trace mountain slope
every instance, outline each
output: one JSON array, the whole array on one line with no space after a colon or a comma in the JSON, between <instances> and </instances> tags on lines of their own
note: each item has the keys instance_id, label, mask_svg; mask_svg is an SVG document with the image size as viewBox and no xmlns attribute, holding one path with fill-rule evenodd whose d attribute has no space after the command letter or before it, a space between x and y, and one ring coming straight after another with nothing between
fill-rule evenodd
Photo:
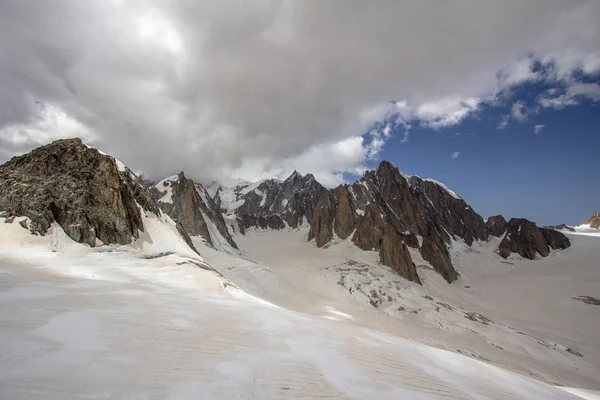
<instances>
[{"instance_id":1,"label":"mountain slope","mask_svg":"<svg viewBox=\"0 0 600 400\"><path fill-rule=\"evenodd\" d=\"M27 235L17 238L32 240L36 246L12 246L0 240L0 268L3 278L0 282L0 336L0 398L19 400L38 398L115 398L234 399L238 398L427 399L573 399L579 398L556 386L474 358L432 347L371 327L364 327L345 318L332 320L316 314L294 312L257 299L232 286L225 278L173 255L142 260L122 252L107 252L85 246L86 252L50 252L39 247L51 238ZM14 239L24 230L15 225L0 224L0 232Z\"/></svg>"},{"instance_id":2,"label":"mountain slope","mask_svg":"<svg viewBox=\"0 0 600 400\"><path fill-rule=\"evenodd\" d=\"M151 188L152 195L162 210L173 219L180 222L190 236L199 236L210 246L224 251L235 252L237 246L230 234L218 206L202 186L186 176L182 170L179 174L163 179Z\"/></svg>"}]
</instances>

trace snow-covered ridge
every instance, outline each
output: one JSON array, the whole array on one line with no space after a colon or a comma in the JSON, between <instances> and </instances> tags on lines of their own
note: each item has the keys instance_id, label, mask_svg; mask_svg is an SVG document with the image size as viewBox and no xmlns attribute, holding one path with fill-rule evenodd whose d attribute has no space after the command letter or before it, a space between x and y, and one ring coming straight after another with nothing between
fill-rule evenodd
<instances>
[{"instance_id":1,"label":"snow-covered ridge","mask_svg":"<svg viewBox=\"0 0 600 400\"><path fill-rule=\"evenodd\" d=\"M444 184L434 179L428 178L426 178L422 180L425 181L434 183L439 186L445 190L452 196L457 199L461 199L462 198L455 193L455 192L450 189Z\"/></svg>"}]
</instances>

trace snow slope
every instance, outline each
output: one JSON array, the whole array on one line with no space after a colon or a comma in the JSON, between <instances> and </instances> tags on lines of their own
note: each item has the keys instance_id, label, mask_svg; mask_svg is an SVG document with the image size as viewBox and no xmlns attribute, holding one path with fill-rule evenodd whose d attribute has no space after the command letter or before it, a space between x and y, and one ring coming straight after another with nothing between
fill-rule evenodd
<instances>
[{"instance_id":1,"label":"snow slope","mask_svg":"<svg viewBox=\"0 0 600 400\"><path fill-rule=\"evenodd\" d=\"M574 227L575 231L576 232L565 230L561 231L566 234L577 235L591 236L596 237L600 237L600 229L594 228L590 228L592 227L588 224L581 224L583 225L576 226Z\"/></svg>"},{"instance_id":2,"label":"snow slope","mask_svg":"<svg viewBox=\"0 0 600 400\"><path fill-rule=\"evenodd\" d=\"M199 246L202 258L187 248L168 217L144 216L145 232L132 246L113 245L94 248L72 242L56 224L46 236L33 236L17 222L0 226L0 399L72 398L101 399L117 398L216 399L333 398L338 399L566 399L595 398L596 360L586 347L584 360L562 350L549 350L549 360L543 360L530 339L515 342L525 354L514 362L537 368L536 379L503 367L504 363L486 359L484 334L492 340L501 336L499 328L457 316L478 333L433 330L427 321L401 319L369 304L363 292L350 296L346 287L335 280L343 275L356 281L363 275L351 269L369 262L374 269L367 288L377 288L377 282L395 282L376 261L376 254L359 250L340 240L325 251L303 241L304 231L252 232L245 236L241 246L251 260ZM428 301L421 294L444 287L434 273L427 275L424 289L407 281L398 290L420 310L417 316L435 313L423 310ZM466 269L471 263L464 261L463 278L478 290L477 272ZM582 371L579 380L562 370L565 358ZM588 243L580 242L590 260L596 256ZM569 384L564 390L551 383L557 374L561 384ZM439 320L451 326L457 322L448 318ZM468 357L456 351L464 349Z\"/></svg>"},{"instance_id":3,"label":"snow slope","mask_svg":"<svg viewBox=\"0 0 600 400\"><path fill-rule=\"evenodd\" d=\"M274 232L254 231L235 238L247 260L235 259L212 252L202 252L206 259L247 292L289 309L331 319L351 322L506 367L549 383L588 388L600 388L600 356L596 334L600 327L596 308L579 300L578 296L600 297L598 293L600 249L598 240L585 238L573 239L573 248L564 252L554 252L546 259L533 261L514 258L507 261L494 254L496 242L476 243L473 249L458 242L450 252L461 276L457 283L448 286L415 251L412 257L424 278L424 285L420 286L402 279L377 261L377 253L361 251L347 241L336 240L326 251L305 242L305 230ZM565 264L573 266L566 270Z\"/></svg>"},{"instance_id":4,"label":"snow slope","mask_svg":"<svg viewBox=\"0 0 600 400\"><path fill-rule=\"evenodd\" d=\"M179 179L177 175L172 175L158 182L155 186L158 190L166 193L157 201L164 203L170 203L169 204L173 202L172 196L173 196L172 188L171 184Z\"/></svg>"},{"instance_id":5,"label":"snow slope","mask_svg":"<svg viewBox=\"0 0 600 400\"><path fill-rule=\"evenodd\" d=\"M183 258L177 254L142 260L121 245L100 251L74 244L63 244L68 253L43 251L50 237L37 238L26 253L2 242L0 248L0 337L0 399L65 398L107 399L112 398L221 399L254 398L432 399L443 397L449 399L509 398L516 399L580 399L561 389L483 362L343 321L334 321L277 307L241 292L212 271L180 263ZM0 233L19 236L16 225L6 224ZM61 242L66 238L53 228L55 237ZM32 239L20 236L21 244Z\"/></svg>"}]
</instances>

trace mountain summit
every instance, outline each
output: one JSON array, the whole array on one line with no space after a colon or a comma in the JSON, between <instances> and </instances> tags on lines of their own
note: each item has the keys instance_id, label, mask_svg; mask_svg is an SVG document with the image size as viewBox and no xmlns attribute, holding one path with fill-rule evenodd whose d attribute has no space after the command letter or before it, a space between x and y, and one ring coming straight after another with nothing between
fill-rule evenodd
<instances>
[{"instance_id":1,"label":"mountain summit","mask_svg":"<svg viewBox=\"0 0 600 400\"><path fill-rule=\"evenodd\" d=\"M160 214L160 210L141 181L126 167L116 159L86 145L79 139L64 139L36 149L29 153L14 158L0 166L0 208L8 217L25 216L31 220L29 228L33 234L45 234L53 222L57 222L69 237L75 241L93 246L100 244L128 244L139 237L139 232L144 232L142 213Z\"/></svg>"},{"instance_id":2,"label":"mountain summit","mask_svg":"<svg viewBox=\"0 0 600 400\"><path fill-rule=\"evenodd\" d=\"M204 242L215 249L231 253L237 251L237 246L230 234L218 206L203 187L186 176L183 171L178 174L161 180L151 188L152 195L162 210L172 218L182 224L187 233L192 237L197 236L201 237Z\"/></svg>"},{"instance_id":3,"label":"mountain summit","mask_svg":"<svg viewBox=\"0 0 600 400\"><path fill-rule=\"evenodd\" d=\"M589 218L583 222L583 225L590 225L590 228L593 228L600 229L600 213L598 212L596 212Z\"/></svg>"},{"instance_id":4,"label":"mountain summit","mask_svg":"<svg viewBox=\"0 0 600 400\"><path fill-rule=\"evenodd\" d=\"M276 229L282 229L286 227L296 228L310 224L317 201L327 190L316 180L312 174L302 175L295 170L286 180L282 181L274 179L263 180L255 183L243 182L233 187L218 186L214 196L215 202L219 205L233 231L243 233L249 228Z\"/></svg>"}]
</instances>

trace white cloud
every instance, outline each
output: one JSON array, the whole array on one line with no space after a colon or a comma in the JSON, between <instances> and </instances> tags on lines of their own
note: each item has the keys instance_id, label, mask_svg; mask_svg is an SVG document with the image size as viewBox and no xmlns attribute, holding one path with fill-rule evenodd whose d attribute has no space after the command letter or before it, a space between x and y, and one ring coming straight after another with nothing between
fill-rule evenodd
<instances>
[{"instance_id":1,"label":"white cloud","mask_svg":"<svg viewBox=\"0 0 600 400\"><path fill-rule=\"evenodd\" d=\"M537 102L541 107L548 108L561 109L568 106L578 105L582 100L586 100L594 102L600 101L600 85L596 83L585 83L576 81L572 79L567 79L566 84L567 86L563 93L559 94L557 89L551 89L539 96Z\"/></svg>"},{"instance_id":2,"label":"white cloud","mask_svg":"<svg viewBox=\"0 0 600 400\"><path fill-rule=\"evenodd\" d=\"M503 87L507 87L521 84L528 81L534 81L540 78L538 72L533 72L532 68L535 60L530 57L525 57L515 62L510 64L499 72L499 84Z\"/></svg>"},{"instance_id":3,"label":"white cloud","mask_svg":"<svg viewBox=\"0 0 600 400\"><path fill-rule=\"evenodd\" d=\"M274 177L280 179L284 179L296 170L304 174L313 173L319 182L328 187L334 187L345 182L343 173L350 173L361 176L367 169L366 164L369 160L373 159L383 147L384 141L380 142L372 139L370 144L365 144L364 138L359 136L344 139L337 142L320 144L312 147L298 156L290 158L281 163L274 163L268 159L257 160L253 159L246 159L238 169L231 171L224 171L223 179L231 175L252 181Z\"/></svg>"},{"instance_id":4,"label":"white cloud","mask_svg":"<svg viewBox=\"0 0 600 400\"><path fill-rule=\"evenodd\" d=\"M506 128L508 126L510 118L510 115L505 115L499 124L496 129L497 129L501 130Z\"/></svg>"},{"instance_id":5,"label":"white cloud","mask_svg":"<svg viewBox=\"0 0 600 400\"><path fill-rule=\"evenodd\" d=\"M570 85L567 90L567 97L574 98L580 96L587 99L595 102L600 100L600 85L596 83L585 83L577 82Z\"/></svg>"},{"instance_id":6,"label":"white cloud","mask_svg":"<svg viewBox=\"0 0 600 400\"><path fill-rule=\"evenodd\" d=\"M377 158L392 132L405 144L414 124L437 129L450 127L477 113L485 102L493 101L501 92L518 84L542 78L532 71L533 59L556 61L555 79L567 79L578 67L587 73L600 70L600 32L597 28L600 8L599 1L561 2L506 0L500 8L485 2L459 1L450 3L430 0L380 3L245 1L209 0L198 2L148 0L144 2L92 2L65 0L56 8L49 2L0 2L0 86L0 139L4 154L26 150L50 139L74 134L99 141L97 145L154 178L183 169L199 181L220 175L222 170L241 173L245 165L257 176L281 172L272 166L297 163L307 171L323 173L330 181L339 180L344 172L359 171L367 160ZM595 87L571 85L570 91L551 94L538 101L549 106L574 104L584 98L596 101ZM40 123L30 98L39 98L62 113L61 123ZM360 136L384 122L391 124L375 135Z\"/></svg>"},{"instance_id":7,"label":"white cloud","mask_svg":"<svg viewBox=\"0 0 600 400\"><path fill-rule=\"evenodd\" d=\"M482 100L474 97L468 98L463 98L455 96L450 96L434 101L425 102L417 107L415 113L417 118L426 126L434 128L441 128L456 125L471 113L475 111Z\"/></svg>"},{"instance_id":8,"label":"white cloud","mask_svg":"<svg viewBox=\"0 0 600 400\"><path fill-rule=\"evenodd\" d=\"M44 104L39 101L35 103L38 110L37 114L32 115L27 123L17 123L6 126L0 130L0 139L11 143L17 146L39 146L61 138L79 137L89 143L93 143L98 137L87 127L67 114L59 107Z\"/></svg>"},{"instance_id":9,"label":"white cloud","mask_svg":"<svg viewBox=\"0 0 600 400\"><path fill-rule=\"evenodd\" d=\"M457 151L453 153L451 157L453 159L457 159L459 157L460 153L460 152Z\"/></svg>"},{"instance_id":10,"label":"white cloud","mask_svg":"<svg viewBox=\"0 0 600 400\"><path fill-rule=\"evenodd\" d=\"M534 132L535 134L539 134L546 126L547 125L539 124L534 126Z\"/></svg>"},{"instance_id":11,"label":"white cloud","mask_svg":"<svg viewBox=\"0 0 600 400\"><path fill-rule=\"evenodd\" d=\"M521 122L525 121L527 119L529 112L524 102L522 101L518 101L514 103L512 107L511 112L512 117Z\"/></svg>"}]
</instances>

